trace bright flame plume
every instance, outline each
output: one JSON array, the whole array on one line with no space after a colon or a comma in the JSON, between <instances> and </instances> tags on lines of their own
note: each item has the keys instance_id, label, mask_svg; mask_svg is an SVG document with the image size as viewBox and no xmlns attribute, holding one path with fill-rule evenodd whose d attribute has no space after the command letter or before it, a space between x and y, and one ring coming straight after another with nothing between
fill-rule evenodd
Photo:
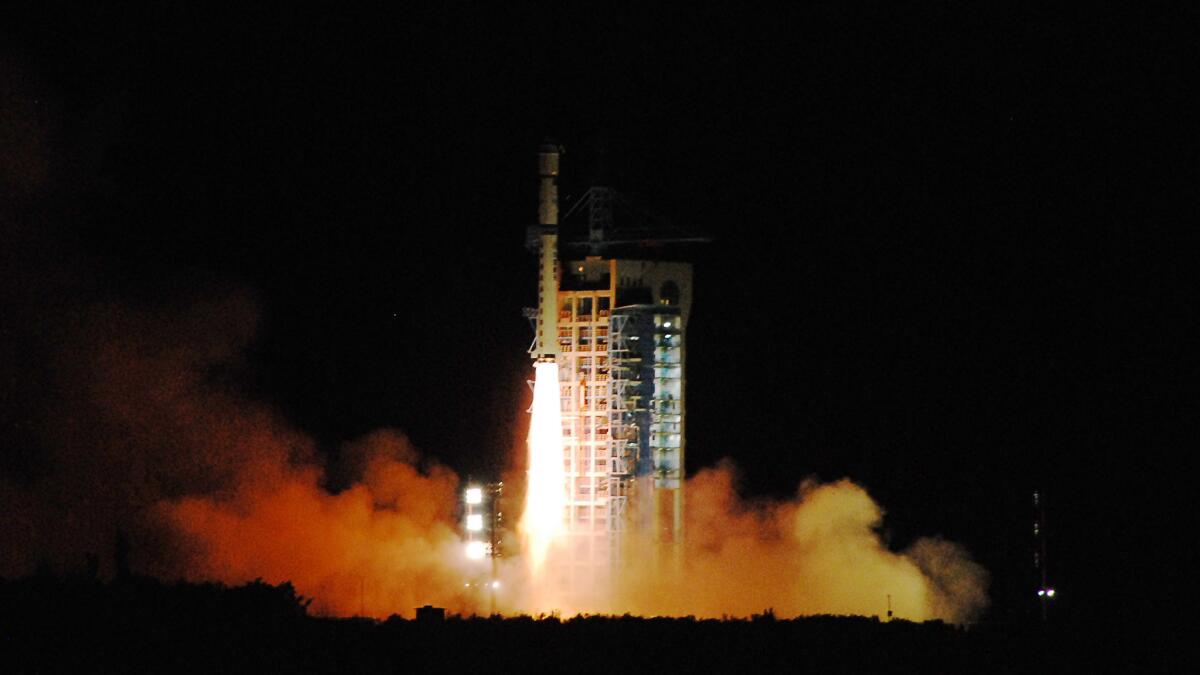
<instances>
[{"instance_id":1,"label":"bright flame plume","mask_svg":"<svg viewBox=\"0 0 1200 675\"><path fill-rule=\"evenodd\" d=\"M551 360L535 363L535 381L531 423L528 440L529 458L529 469L525 508L521 527L532 574L536 578L544 564L550 547L563 530L563 515L565 504L565 477L563 465L563 443L558 375L558 365Z\"/></svg>"}]
</instances>

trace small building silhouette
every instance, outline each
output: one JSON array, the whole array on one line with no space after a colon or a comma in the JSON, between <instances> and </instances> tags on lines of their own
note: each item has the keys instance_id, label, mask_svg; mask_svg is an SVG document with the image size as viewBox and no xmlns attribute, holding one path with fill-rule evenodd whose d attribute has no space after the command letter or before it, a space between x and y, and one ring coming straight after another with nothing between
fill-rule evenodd
<instances>
[{"instance_id":1,"label":"small building silhouette","mask_svg":"<svg viewBox=\"0 0 1200 675\"><path fill-rule=\"evenodd\" d=\"M416 608L416 621L423 623L439 623L444 621L445 617L445 609L440 607L433 607L431 604Z\"/></svg>"}]
</instances>

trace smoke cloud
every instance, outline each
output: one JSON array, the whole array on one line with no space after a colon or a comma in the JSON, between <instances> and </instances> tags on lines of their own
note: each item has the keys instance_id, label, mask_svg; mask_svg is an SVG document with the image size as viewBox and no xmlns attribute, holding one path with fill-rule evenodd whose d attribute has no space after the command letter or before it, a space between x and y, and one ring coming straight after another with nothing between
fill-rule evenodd
<instances>
[{"instance_id":1,"label":"smoke cloud","mask_svg":"<svg viewBox=\"0 0 1200 675\"><path fill-rule=\"evenodd\" d=\"M29 471L0 479L0 504L4 520L0 574L13 577L44 563L65 571L81 568L88 553L101 556L103 574L114 575L113 542L127 538L133 570L169 579L290 582L323 614L387 616L431 602L458 612L489 611L491 598L466 584L481 575L465 558L456 520L459 481L452 471L422 457L399 431L382 430L347 444L328 470L311 440L268 408L239 394L228 378L255 332L257 311L252 296L234 290L165 307L137 310L105 303L82 310L62 328L62 346L52 353L53 394L44 401L52 423L37 425L37 442L45 451ZM877 533L884 511L852 481L801 484L794 499L778 502L744 501L737 494L732 463L698 472L687 484L686 535L680 548L632 540L620 579L606 601L594 607L536 606L528 599L541 596L519 557L501 560L495 609L503 612L594 611L651 615L744 616L770 608L785 616L820 613L883 615L889 595L897 617L968 622L986 606L986 575L961 547L940 539L921 539L905 552L890 551Z\"/></svg>"},{"instance_id":2,"label":"smoke cloud","mask_svg":"<svg viewBox=\"0 0 1200 675\"><path fill-rule=\"evenodd\" d=\"M335 495L321 488L321 472L312 466L275 470L241 480L231 493L218 496L190 496L161 505L160 511L175 533L197 546L186 575L199 579L217 579L233 583L259 578L275 583L291 580L302 593L315 599L313 607L322 614L385 616L393 612L408 613L415 607L433 601L461 612L470 609L462 587L466 575L460 540L452 527L458 480L450 471L436 466L424 474L415 466L416 456L404 437L393 431L380 431L354 445L367 459L362 481Z\"/></svg>"},{"instance_id":3,"label":"smoke cloud","mask_svg":"<svg viewBox=\"0 0 1200 675\"><path fill-rule=\"evenodd\" d=\"M0 477L1 575L18 576L44 565L66 573L82 571L89 556L99 558L104 576L118 574L116 548L126 548L131 569L161 577L240 583L258 578L274 583L292 580L320 613L385 615L432 601L463 612L461 549L453 524L458 479L449 469L421 459L400 432L383 430L346 445L328 478L313 441L266 407L238 394L229 377L255 332L257 309L249 294L222 290L206 298L143 309L103 303L82 310L55 331L60 341L48 357L53 384L37 408L42 415L27 438L34 460L25 472L7 471ZM339 479L346 486L334 494L325 487Z\"/></svg>"},{"instance_id":4,"label":"smoke cloud","mask_svg":"<svg viewBox=\"0 0 1200 675\"><path fill-rule=\"evenodd\" d=\"M823 484L811 481L801 484L795 499L781 502L746 502L734 490L736 471L730 462L700 472L687 483L686 533L681 550L642 543L658 555L648 558L633 552L624 563L631 573L624 574L614 596L634 613L658 615L745 616L770 608L782 616L821 614L885 615L889 597L896 616L910 620L940 619L967 623L986 607L987 575L960 546L943 540L921 539L903 554L889 550L877 533L884 513L863 488L847 480Z\"/></svg>"}]
</instances>

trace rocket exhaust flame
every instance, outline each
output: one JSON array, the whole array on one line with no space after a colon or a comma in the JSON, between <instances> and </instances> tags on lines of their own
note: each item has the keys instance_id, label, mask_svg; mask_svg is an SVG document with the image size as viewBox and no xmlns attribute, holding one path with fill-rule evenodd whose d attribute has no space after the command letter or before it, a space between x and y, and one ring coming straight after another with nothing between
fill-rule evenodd
<instances>
[{"instance_id":1,"label":"rocket exhaust flame","mask_svg":"<svg viewBox=\"0 0 1200 675\"><path fill-rule=\"evenodd\" d=\"M565 503L565 487L562 450L563 443L558 382L558 366L552 359L535 363L535 381L531 423L528 441L529 469L524 516L520 523L531 574L536 579L555 540L563 531L563 514Z\"/></svg>"}]
</instances>

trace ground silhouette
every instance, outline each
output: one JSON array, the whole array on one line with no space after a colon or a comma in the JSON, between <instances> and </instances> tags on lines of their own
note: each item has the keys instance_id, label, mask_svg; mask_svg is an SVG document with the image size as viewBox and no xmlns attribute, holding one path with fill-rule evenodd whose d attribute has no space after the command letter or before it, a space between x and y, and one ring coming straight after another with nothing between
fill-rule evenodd
<instances>
[{"instance_id":1,"label":"ground silhouette","mask_svg":"<svg viewBox=\"0 0 1200 675\"><path fill-rule=\"evenodd\" d=\"M936 622L881 621L877 618L820 616L783 619L769 611L744 619L709 620L620 616L462 617L417 621L394 615L385 620L311 616L308 602L288 583L272 585L258 581L237 587L182 582L168 583L131 574L107 583L88 576L61 578L44 572L18 580L0 580L0 671L35 672L82 668L90 671L321 672L595 672L625 669L635 672L1029 672L1068 665L1077 657L1042 629L994 625L958 627Z\"/></svg>"}]
</instances>

